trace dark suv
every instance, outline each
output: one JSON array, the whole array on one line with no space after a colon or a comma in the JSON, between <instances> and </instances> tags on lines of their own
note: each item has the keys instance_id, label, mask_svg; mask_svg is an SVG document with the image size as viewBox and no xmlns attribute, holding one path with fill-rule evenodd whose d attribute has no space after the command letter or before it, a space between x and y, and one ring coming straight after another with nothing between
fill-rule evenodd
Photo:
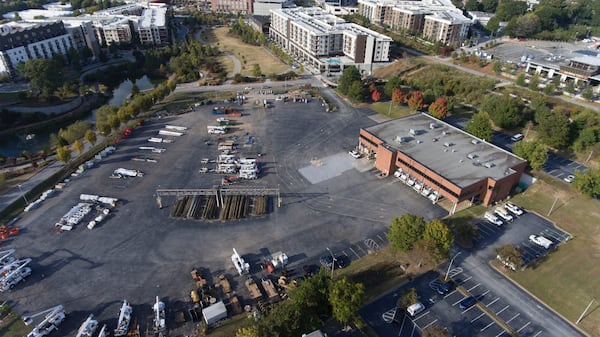
<instances>
[{"instance_id":1,"label":"dark suv","mask_svg":"<svg viewBox=\"0 0 600 337\"><path fill-rule=\"evenodd\" d=\"M471 296L464 299L459 303L459 307L461 310L465 310L469 308L474 305L477 301L475 297Z\"/></svg>"}]
</instances>

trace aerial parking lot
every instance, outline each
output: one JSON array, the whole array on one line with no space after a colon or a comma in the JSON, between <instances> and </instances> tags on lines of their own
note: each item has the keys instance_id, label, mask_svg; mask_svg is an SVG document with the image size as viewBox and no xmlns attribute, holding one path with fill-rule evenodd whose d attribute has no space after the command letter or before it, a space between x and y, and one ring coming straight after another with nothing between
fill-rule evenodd
<instances>
[{"instance_id":1,"label":"aerial parking lot","mask_svg":"<svg viewBox=\"0 0 600 337\"><path fill-rule=\"evenodd\" d=\"M359 128L375 124L365 112L344 107L327 114L320 100L314 99L306 103L271 100L269 109L251 103L234 107L242 113L241 117L229 118L233 122L227 134L209 134L207 126L215 125L217 116L211 113L215 105L202 106L189 113L151 119L117 144L114 152L98 161L94 167L71 178L55 196L47 199L37 209L24 213L18 225L24 233L10 243L19 258L32 258L32 275L4 296L19 313L35 313L59 304L65 307L68 317L53 336L71 336L90 313L101 322L114 329L119 308L124 299L130 302L143 332L151 325L152 304L158 295L171 313L191 305L190 292L194 285L189 272L195 268L204 268L212 277L224 272L237 284L243 284L231 262L232 248L236 249L256 271L266 252L284 251L290 257L290 268L317 263L328 247L334 254L346 256L350 262L366 254L376 244L385 245L385 231L393 217L406 212L422 215L428 220L444 216L447 212L416 193L403 193L395 178L382 179L367 158L354 159L347 153L356 146ZM217 166L218 144L230 140L236 141L235 155L241 158L256 158L260 170L257 179L235 181L226 188L270 188L280 190L281 208L276 197L270 196L267 214L231 221L183 219L170 216L178 200L173 196L164 196L157 200L157 190L182 189L212 189L220 186L228 175L211 172ZM88 230L87 225L94 218L85 217L70 230L61 230L55 224L74 206L81 202L81 194L119 199L108 215ZM182 135L159 134L167 125L180 126ZM143 173L130 176L129 172Z\"/></svg>"}]
</instances>

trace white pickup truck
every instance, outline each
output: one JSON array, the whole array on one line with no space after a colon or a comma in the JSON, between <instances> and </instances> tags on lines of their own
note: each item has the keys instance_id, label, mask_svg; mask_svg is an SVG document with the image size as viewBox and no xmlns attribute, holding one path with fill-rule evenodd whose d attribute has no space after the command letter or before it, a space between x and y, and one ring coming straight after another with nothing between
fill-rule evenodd
<instances>
[{"instance_id":1,"label":"white pickup truck","mask_svg":"<svg viewBox=\"0 0 600 337\"><path fill-rule=\"evenodd\" d=\"M552 245L554 243L550 240L542 236L532 235L530 235L529 238L530 241L536 244L545 248L545 249L549 249Z\"/></svg>"}]
</instances>

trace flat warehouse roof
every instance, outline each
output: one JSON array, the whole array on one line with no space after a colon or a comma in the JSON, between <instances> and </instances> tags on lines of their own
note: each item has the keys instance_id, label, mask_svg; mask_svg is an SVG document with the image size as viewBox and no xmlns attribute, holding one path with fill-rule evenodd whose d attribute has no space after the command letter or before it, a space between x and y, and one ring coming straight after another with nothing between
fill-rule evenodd
<instances>
[{"instance_id":1,"label":"flat warehouse roof","mask_svg":"<svg viewBox=\"0 0 600 337\"><path fill-rule=\"evenodd\" d=\"M419 113L402 118L386 122L364 129L384 142L385 146L403 153L442 176L461 188L467 187L483 179L490 178L498 180L515 171L511 168L525 161L517 156L494 145L490 144L444 122L424 113Z\"/></svg>"}]
</instances>

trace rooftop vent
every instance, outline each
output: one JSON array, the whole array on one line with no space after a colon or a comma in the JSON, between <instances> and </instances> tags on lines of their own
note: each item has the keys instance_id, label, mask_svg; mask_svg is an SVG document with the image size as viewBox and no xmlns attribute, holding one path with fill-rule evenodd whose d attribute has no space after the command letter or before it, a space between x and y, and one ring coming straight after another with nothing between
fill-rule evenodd
<instances>
[{"instance_id":1,"label":"rooftop vent","mask_svg":"<svg viewBox=\"0 0 600 337\"><path fill-rule=\"evenodd\" d=\"M444 146L446 147L450 147L455 144L452 143L450 142L444 142Z\"/></svg>"},{"instance_id":2,"label":"rooftop vent","mask_svg":"<svg viewBox=\"0 0 600 337\"><path fill-rule=\"evenodd\" d=\"M438 138L433 138L432 140L433 142L437 142L438 140Z\"/></svg>"},{"instance_id":3,"label":"rooftop vent","mask_svg":"<svg viewBox=\"0 0 600 337\"><path fill-rule=\"evenodd\" d=\"M479 144L479 140L475 139L473 139L472 138L471 143L475 145Z\"/></svg>"},{"instance_id":4,"label":"rooftop vent","mask_svg":"<svg viewBox=\"0 0 600 337\"><path fill-rule=\"evenodd\" d=\"M437 128L437 125L434 123L430 123L429 126L429 128L433 130L433 129Z\"/></svg>"},{"instance_id":5,"label":"rooftop vent","mask_svg":"<svg viewBox=\"0 0 600 337\"><path fill-rule=\"evenodd\" d=\"M414 129L411 128L409 131L410 134L414 136L416 136L418 133L418 131Z\"/></svg>"},{"instance_id":6,"label":"rooftop vent","mask_svg":"<svg viewBox=\"0 0 600 337\"><path fill-rule=\"evenodd\" d=\"M495 166L496 165L492 162L488 162L483 165L487 168L491 168Z\"/></svg>"},{"instance_id":7,"label":"rooftop vent","mask_svg":"<svg viewBox=\"0 0 600 337\"><path fill-rule=\"evenodd\" d=\"M467 153L467 158L469 159L473 159L477 158L477 154L475 153L469 153L468 155Z\"/></svg>"},{"instance_id":8,"label":"rooftop vent","mask_svg":"<svg viewBox=\"0 0 600 337\"><path fill-rule=\"evenodd\" d=\"M444 134L442 135L448 135L451 133L449 131L445 131L445 129L442 133Z\"/></svg>"},{"instance_id":9,"label":"rooftop vent","mask_svg":"<svg viewBox=\"0 0 600 337\"><path fill-rule=\"evenodd\" d=\"M420 140L416 140L417 145L418 144L421 144L423 142Z\"/></svg>"}]
</instances>

